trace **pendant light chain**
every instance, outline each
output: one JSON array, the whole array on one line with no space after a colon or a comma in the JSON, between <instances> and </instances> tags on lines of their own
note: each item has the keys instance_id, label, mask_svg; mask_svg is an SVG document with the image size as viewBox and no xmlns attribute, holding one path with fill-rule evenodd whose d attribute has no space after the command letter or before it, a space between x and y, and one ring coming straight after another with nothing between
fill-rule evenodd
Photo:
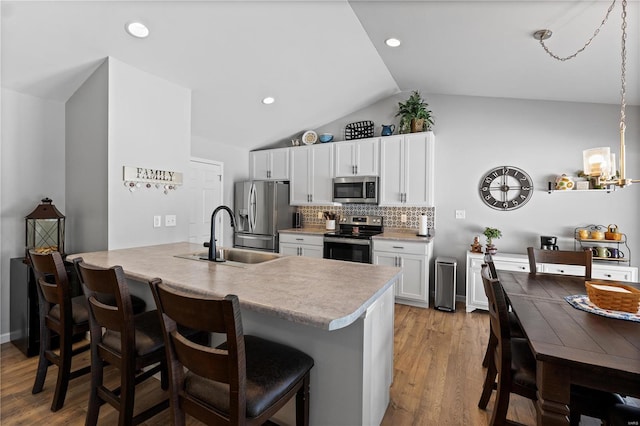
<instances>
[{"instance_id":1,"label":"pendant light chain","mask_svg":"<svg viewBox=\"0 0 640 426\"><path fill-rule=\"evenodd\" d=\"M627 5L627 0L622 0L622 22L621 27L622 31L621 48L621 108L620 129L623 133L626 128L625 120L626 118L625 110L626 106L626 56L627 20L626 22L627 13L626 9Z\"/></svg>"},{"instance_id":2,"label":"pendant light chain","mask_svg":"<svg viewBox=\"0 0 640 426\"><path fill-rule=\"evenodd\" d=\"M562 61L566 61L574 58L588 47L594 39L599 33L601 29L606 23L613 8L615 6L616 0L613 1L609 7L605 16L598 28L594 32L594 33L584 45L573 54L565 57L561 57L555 54L546 46L542 37L539 38L539 42L545 51L552 57L557 60ZM626 16L625 8L626 4L626 0L623 0L623 23L624 21L624 16ZM624 24L623 32L626 27L626 24ZM624 36L626 38L626 32Z\"/></svg>"}]
</instances>

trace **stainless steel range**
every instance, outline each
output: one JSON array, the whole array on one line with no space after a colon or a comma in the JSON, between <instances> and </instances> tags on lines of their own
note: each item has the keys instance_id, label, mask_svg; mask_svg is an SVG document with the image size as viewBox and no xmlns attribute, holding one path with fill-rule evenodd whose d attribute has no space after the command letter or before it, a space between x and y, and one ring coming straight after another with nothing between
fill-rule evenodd
<instances>
[{"instance_id":1,"label":"stainless steel range","mask_svg":"<svg viewBox=\"0 0 640 426\"><path fill-rule=\"evenodd\" d=\"M324 258L364 263L372 263L372 237L383 232L383 216L361 215L350 215L340 219L339 224L339 228L335 231L324 233Z\"/></svg>"}]
</instances>

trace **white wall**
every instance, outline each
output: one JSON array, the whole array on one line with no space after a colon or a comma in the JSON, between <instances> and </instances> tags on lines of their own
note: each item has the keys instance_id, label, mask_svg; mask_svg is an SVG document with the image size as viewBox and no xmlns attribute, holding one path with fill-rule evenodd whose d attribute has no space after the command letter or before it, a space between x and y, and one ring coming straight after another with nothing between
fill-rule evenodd
<instances>
[{"instance_id":1,"label":"white wall","mask_svg":"<svg viewBox=\"0 0 640 426\"><path fill-rule=\"evenodd\" d=\"M640 184L610 194L577 192L547 194L547 182L562 173L574 174L582 168L582 150L599 146L610 146L617 154L619 143L619 105L587 104L455 96L429 95L425 97L435 115L436 155L436 238L434 242L434 256L450 256L458 259L458 294L464 294L465 255L474 237L488 226L502 229L503 237L495 242L499 251L525 254L527 246L540 246L539 235L557 235L561 249L573 249L573 228L589 224L616 225L627 235L632 254L631 266L640 266ZM482 203L478 189L481 176L492 168L504 165L516 166L525 170L534 179L535 191L531 200L518 210L505 212L493 210ZM346 123L362 120L373 120L376 124L375 134L379 136L381 124L399 123L395 116L398 102L406 99L409 93L402 93L315 130L341 135ZM627 177L640 178L640 108L627 106ZM466 210L466 220L454 219L455 210Z\"/></svg>"},{"instance_id":2,"label":"white wall","mask_svg":"<svg viewBox=\"0 0 640 426\"><path fill-rule=\"evenodd\" d=\"M41 199L48 196L62 213L68 215L65 210L64 143L65 126L64 117L64 104L45 100L2 88L1 95L2 128L1 135L0 231L1 273L0 298L1 302L0 331L0 342L7 341L9 330L9 302L10 298L9 259L24 256L25 242L25 217L40 203Z\"/></svg>"},{"instance_id":3,"label":"white wall","mask_svg":"<svg viewBox=\"0 0 640 426\"><path fill-rule=\"evenodd\" d=\"M194 157L218 161L224 163L224 174L223 178L224 184L224 204L233 209L234 205L234 183L241 181L248 180L249 176L249 150L215 141L211 141L196 135L192 135L191 156ZM228 221L223 219L224 228L222 245L232 246L233 242L233 233Z\"/></svg>"},{"instance_id":4,"label":"white wall","mask_svg":"<svg viewBox=\"0 0 640 426\"><path fill-rule=\"evenodd\" d=\"M109 249L183 241L188 239L189 204L187 191L180 188L165 195L162 190L154 188L141 188L132 193L123 185L123 166L133 166L187 173L189 168L191 121L191 91L175 84L134 68L113 58L109 58L109 137L108 170L109 204ZM177 215L177 227L164 227L164 215ZM153 215L162 215L162 228L153 228Z\"/></svg>"},{"instance_id":5,"label":"white wall","mask_svg":"<svg viewBox=\"0 0 640 426\"><path fill-rule=\"evenodd\" d=\"M174 190L165 195L162 189L141 187L132 192L124 186L123 166L131 166L187 173L190 152L191 92L187 89L132 67L114 58L108 58L83 84L67 103L67 186L69 195L67 202L71 225L67 237L72 252L81 252L149 245L186 240L188 235L188 200L186 191ZM164 217L169 214L177 216L177 226L164 227ZM163 218L161 227L153 228L153 218L156 214Z\"/></svg>"}]
</instances>

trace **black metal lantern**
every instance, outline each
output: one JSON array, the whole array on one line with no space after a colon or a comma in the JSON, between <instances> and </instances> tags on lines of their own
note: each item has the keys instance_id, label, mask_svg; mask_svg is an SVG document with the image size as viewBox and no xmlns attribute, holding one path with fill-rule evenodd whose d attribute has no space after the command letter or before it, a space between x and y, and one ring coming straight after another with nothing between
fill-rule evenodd
<instances>
[{"instance_id":1,"label":"black metal lantern","mask_svg":"<svg viewBox=\"0 0 640 426\"><path fill-rule=\"evenodd\" d=\"M51 199L45 197L40 205L37 206L35 210L26 216L26 255L29 250L33 250L39 253L49 253L57 250L64 258L65 216L58 211Z\"/></svg>"}]
</instances>

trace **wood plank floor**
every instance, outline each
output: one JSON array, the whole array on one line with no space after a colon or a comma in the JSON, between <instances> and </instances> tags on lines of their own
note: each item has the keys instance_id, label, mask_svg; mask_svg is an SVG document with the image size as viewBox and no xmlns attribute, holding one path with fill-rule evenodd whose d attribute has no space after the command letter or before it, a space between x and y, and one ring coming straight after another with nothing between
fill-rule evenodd
<instances>
[{"instance_id":1,"label":"wood plank floor","mask_svg":"<svg viewBox=\"0 0 640 426\"><path fill-rule=\"evenodd\" d=\"M488 316L483 312L465 313L463 304L453 313L396 305L394 381L391 391L391 402L382 421L382 426L427 425L487 425L493 405L493 397L486 411L477 408L485 371L481 366L487 338ZM57 372L56 367L50 368L43 391L35 396L31 393L38 357L26 358L11 343L0 345L0 425L83 425L85 419L89 388L89 375L71 381L64 407L56 413L49 411ZM529 425L535 424L535 411L531 401L512 395L508 418ZM143 408L163 396L158 381L152 380L137 388L136 409ZM101 408L99 423L105 425L117 424L117 414L112 407L105 405ZM166 411L143 424L147 425L166 425L170 421ZM118 385L117 371L109 367L104 381ZM74 367L90 363L87 353L74 362ZM193 419L188 417L188 425L199 424Z\"/></svg>"}]
</instances>

